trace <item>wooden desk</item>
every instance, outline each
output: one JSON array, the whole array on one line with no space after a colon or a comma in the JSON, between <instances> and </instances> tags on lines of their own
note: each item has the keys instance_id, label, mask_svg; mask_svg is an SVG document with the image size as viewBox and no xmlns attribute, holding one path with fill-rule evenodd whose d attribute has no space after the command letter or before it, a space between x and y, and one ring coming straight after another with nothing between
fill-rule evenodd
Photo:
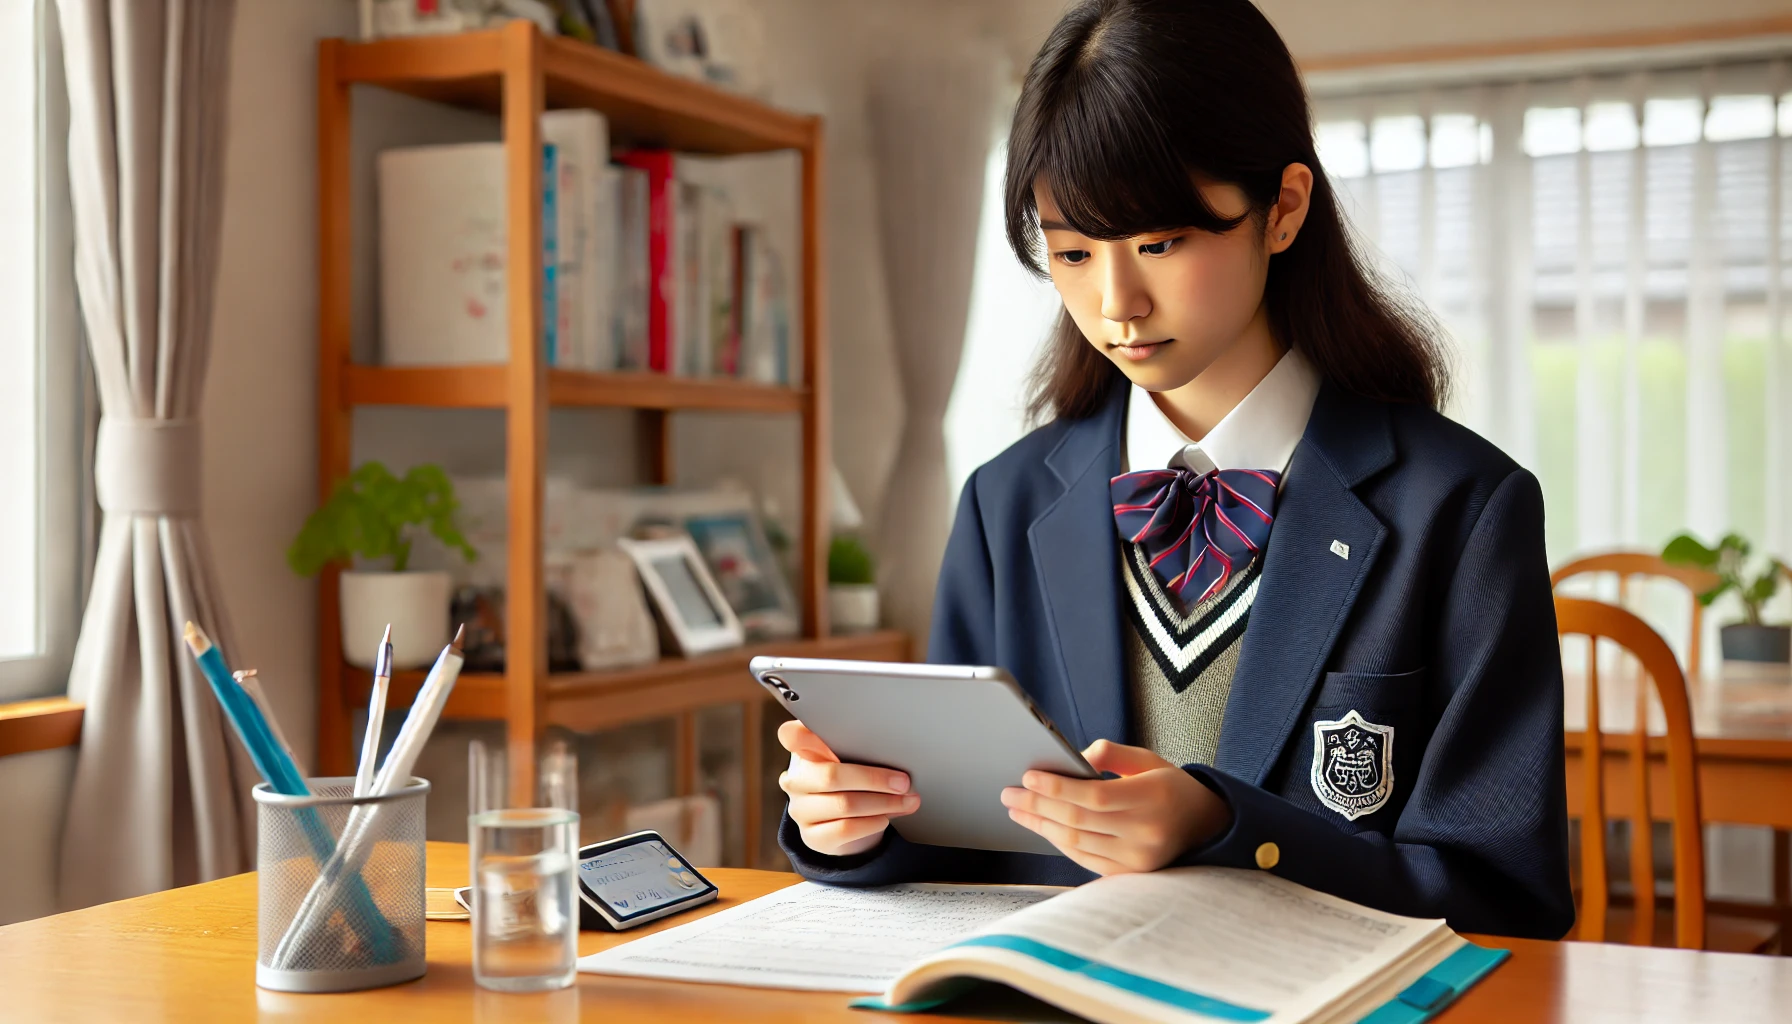
<instances>
[{"instance_id":1,"label":"wooden desk","mask_svg":"<svg viewBox=\"0 0 1792 1024\"><path fill-rule=\"evenodd\" d=\"M401 1024L605 1021L610 1023L707 1021L816 1022L938 1021L956 1019L938 1016L882 1017L848 1009L841 994L791 992L580 975L574 988L541 996L506 995L478 990L471 977L469 930L464 921L427 924L429 973L417 982L361 993L304 996L260 991L253 984L256 939L254 875L245 875L0 928L0 1018L38 1022L169 1021L371 1022ZM1792 959L1569 943L1481 939L1513 950L1513 957L1438 1019L1444 1024L1491 1024L1495 1022L1783 1022L1792 1000ZM717 909L792 884L794 874L717 868L709 873L723 891ZM436 887L466 883L466 847L431 843L427 881ZM582 955L624 941L619 935L582 933ZM688 914L642 932L692 919Z\"/></svg>"},{"instance_id":2,"label":"wooden desk","mask_svg":"<svg viewBox=\"0 0 1792 1024\"><path fill-rule=\"evenodd\" d=\"M1792 666L1728 663L1718 677L1689 679L1703 813L1708 822L1768 826L1792 831ZM1634 728L1636 682L1628 672L1600 672L1607 813L1622 817L1632 813L1634 799L1628 773L1628 733ZM1585 685L1580 656L1569 656L1565 665L1568 778L1577 780L1585 741ZM1651 801L1655 817L1670 819L1664 740L1651 739ZM1658 703L1651 698L1649 730L1658 738L1664 731ZM1568 785L1570 814L1579 814L1580 790L1576 784Z\"/></svg>"}]
</instances>

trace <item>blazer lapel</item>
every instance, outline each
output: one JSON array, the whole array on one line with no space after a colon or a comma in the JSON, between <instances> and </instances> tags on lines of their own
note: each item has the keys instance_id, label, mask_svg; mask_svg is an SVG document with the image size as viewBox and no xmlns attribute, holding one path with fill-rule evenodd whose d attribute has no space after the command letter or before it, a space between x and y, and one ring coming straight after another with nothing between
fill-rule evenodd
<instances>
[{"instance_id":1,"label":"blazer lapel","mask_svg":"<svg viewBox=\"0 0 1792 1024\"><path fill-rule=\"evenodd\" d=\"M1054 642L1076 720L1079 746L1101 738L1129 742L1125 709L1125 671L1121 644L1117 547L1109 487L1111 478L1119 473L1121 432L1127 392L1122 378L1113 389L1106 407L1094 416L1072 424L1045 461L1066 489L1029 527L1028 535L1035 571L1040 579Z\"/></svg>"},{"instance_id":2,"label":"blazer lapel","mask_svg":"<svg viewBox=\"0 0 1792 1024\"><path fill-rule=\"evenodd\" d=\"M1393 462L1395 453L1385 407L1347 395L1328 384L1322 387L1280 496L1259 585L1223 720L1215 767L1258 786L1265 782L1305 705L1363 583L1371 571L1387 532L1381 521L1350 489Z\"/></svg>"}]
</instances>

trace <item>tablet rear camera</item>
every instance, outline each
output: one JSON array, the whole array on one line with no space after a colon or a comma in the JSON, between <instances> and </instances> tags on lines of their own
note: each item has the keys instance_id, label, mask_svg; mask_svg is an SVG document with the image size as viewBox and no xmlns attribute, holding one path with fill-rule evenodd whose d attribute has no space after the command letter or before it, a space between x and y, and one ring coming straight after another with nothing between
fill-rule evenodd
<instances>
[{"instance_id":1,"label":"tablet rear camera","mask_svg":"<svg viewBox=\"0 0 1792 1024\"><path fill-rule=\"evenodd\" d=\"M800 699L800 695L790 688L781 678L769 675L764 677L764 682L774 688L784 700L794 702Z\"/></svg>"}]
</instances>

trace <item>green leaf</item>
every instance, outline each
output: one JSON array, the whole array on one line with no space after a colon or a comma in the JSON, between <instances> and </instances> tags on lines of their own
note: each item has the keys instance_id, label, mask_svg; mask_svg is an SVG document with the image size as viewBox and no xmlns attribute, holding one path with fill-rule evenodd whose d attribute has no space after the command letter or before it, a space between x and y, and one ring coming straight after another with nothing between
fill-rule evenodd
<instances>
[{"instance_id":1,"label":"green leaf","mask_svg":"<svg viewBox=\"0 0 1792 1024\"><path fill-rule=\"evenodd\" d=\"M1756 578L1742 593L1742 598L1755 614L1751 615L1751 621L1759 621L1759 606L1772 599L1778 588L1782 570L1779 562L1775 560L1769 566L1766 571Z\"/></svg>"},{"instance_id":2,"label":"green leaf","mask_svg":"<svg viewBox=\"0 0 1792 1024\"><path fill-rule=\"evenodd\" d=\"M1787 570L1783 562L1776 558L1772 558L1765 569L1744 594L1745 608L1750 623L1758 625L1762 622L1762 608L1776 593Z\"/></svg>"},{"instance_id":3,"label":"green leaf","mask_svg":"<svg viewBox=\"0 0 1792 1024\"><path fill-rule=\"evenodd\" d=\"M1707 547L1690 533L1683 533L1670 540L1661 553L1663 560L1671 564L1690 565L1706 569L1713 569L1717 565L1720 555L1718 550Z\"/></svg>"},{"instance_id":4,"label":"green leaf","mask_svg":"<svg viewBox=\"0 0 1792 1024\"><path fill-rule=\"evenodd\" d=\"M872 556L859 539L852 536L836 536L831 541L828 554L828 583L833 584L870 584L874 582L875 564Z\"/></svg>"},{"instance_id":5,"label":"green leaf","mask_svg":"<svg viewBox=\"0 0 1792 1024\"><path fill-rule=\"evenodd\" d=\"M413 466L401 480L379 462L366 462L334 486L327 501L309 517L287 552L289 566L299 575L314 575L330 562L390 559L395 572L407 569L416 527L423 526L470 562L478 556L459 531L454 516L458 508L449 476L436 465Z\"/></svg>"},{"instance_id":6,"label":"green leaf","mask_svg":"<svg viewBox=\"0 0 1792 1024\"><path fill-rule=\"evenodd\" d=\"M1729 591L1738 587L1737 581L1726 576L1717 586L1699 595L1698 599L1703 606L1709 607L1721 596Z\"/></svg>"}]
</instances>

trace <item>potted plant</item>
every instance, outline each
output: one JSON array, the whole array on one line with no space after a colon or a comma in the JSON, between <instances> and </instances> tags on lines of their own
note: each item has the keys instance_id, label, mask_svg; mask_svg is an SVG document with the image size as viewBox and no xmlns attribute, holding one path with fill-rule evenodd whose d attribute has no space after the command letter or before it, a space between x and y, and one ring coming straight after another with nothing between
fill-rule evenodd
<instances>
[{"instance_id":1,"label":"potted plant","mask_svg":"<svg viewBox=\"0 0 1792 1024\"><path fill-rule=\"evenodd\" d=\"M413 466L402 478L394 476L381 462L366 462L336 484L328 500L309 517L287 552L288 565L298 574L311 577L332 561L346 564L340 578L340 616L344 655L351 664L370 669L385 626L391 624L394 668L418 668L429 664L448 641L452 580L446 571L408 571L415 530L421 527L470 562L478 556L454 523L458 505L450 479L438 465ZM357 568L367 562L389 562L385 570Z\"/></svg>"},{"instance_id":2,"label":"potted plant","mask_svg":"<svg viewBox=\"0 0 1792 1024\"><path fill-rule=\"evenodd\" d=\"M1681 534L1668 543L1662 553L1663 560L1672 564L1689 565L1715 572L1720 579L1716 586L1696 597L1706 607L1726 593L1735 591L1743 605L1744 622L1723 625L1720 632L1723 657L1727 660L1762 662L1786 662L1792 659L1792 627L1784 625L1767 625L1762 622L1761 608L1776 592L1786 568L1778 558L1769 559L1766 568L1751 579L1746 574L1746 565L1750 552L1750 542L1733 532L1724 536L1715 548L1708 547L1690 534Z\"/></svg>"},{"instance_id":3,"label":"potted plant","mask_svg":"<svg viewBox=\"0 0 1792 1024\"><path fill-rule=\"evenodd\" d=\"M860 538L850 535L838 535L831 540L828 556L828 591L829 613L832 631L836 633L866 632L876 629L879 623L879 595L874 582L875 562Z\"/></svg>"}]
</instances>

